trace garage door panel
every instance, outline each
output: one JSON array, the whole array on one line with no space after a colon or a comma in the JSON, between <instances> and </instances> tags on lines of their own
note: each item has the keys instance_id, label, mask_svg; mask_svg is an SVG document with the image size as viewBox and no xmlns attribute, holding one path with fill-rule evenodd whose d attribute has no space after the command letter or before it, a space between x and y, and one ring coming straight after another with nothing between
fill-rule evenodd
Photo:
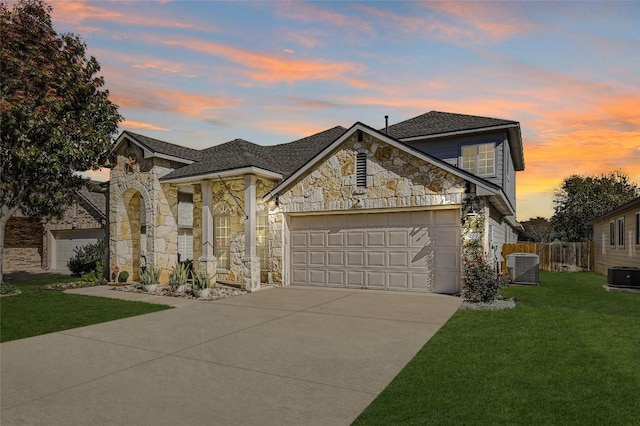
<instances>
[{"instance_id":1,"label":"garage door panel","mask_svg":"<svg viewBox=\"0 0 640 426\"><path fill-rule=\"evenodd\" d=\"M384 267L386 264L385 259L386 261L386 254L384 251L380 252L366 251L367 265L369 267Z\"/></svg>"},{"instance_id":2,"label":"garage door panel","mask_svg":"<svg viewBox=\"0 0 640 426\"><path fill-rule=\"evenodd\" d=\"M329 251L328 253L327 262L328 266L341 266L341 267L345 266L345 253L341 251Z\"/></svg>"},{"instance_id":3,"label":"garage door panel","mask_svg":"<svg viewBox=\"0 0 640 426\"><path fill-rule=\"evenodd\" d=\"M327 271L327 280L329 285L336 286L345 286L346 284L345 277L345 273L344 271L340 271L330 270L331 271Z\"/></svg>"},{"instance_id":4,"label":"garage door panel","mask_svg":"<svg viewBox=\"0 0 640 426\"><path fill-rule=\"evenodd\" d=\"M325 242L325 232L320 232L312 231L310 232L309 233L309 246L312 247L325 247L326 243Z\"/></svg>"},{"instance_id":5,"label":"garage door panel","mask_svg":"<svg viewBox=\"0 0 640 426\"><path fill-rule=\"evenodd\" d=\"M364 247L365 245L364 232L362 231L355 231L349 230L351 231L347 231L347 246L350 247Z\"/></svg>"},{"instance_id":6,"label":"garage door panel","mask_svg":"<svg viewBox=\"0 0 640 426\"><path fill-rule=\"evenodd\" d=\"M309 265L322 267L325 266L325 252L318 252L314 251L309 253Z\"/></svg>"},{"instance_id":7,"label":"garage door panel","mask_svg":"<svg viewBox=\"0 0 640 426\"><path fill-rule=\"evenodd\" d=\"M307 269L302 269L292 268L292 278L295 283L307 283L309 282L307 278Z\"/></svg>"},{"instance_id":8,"label":"garage door panel","mask_svg":"<svg viewBox=\"0 0 640 426\"><path fill-rule=\"evenodd\" d=\"M325 275L326 275L325 271L321 269L309 269L309 283L322 285L326 284L326 279Z\"/></svg>"},{"instance_id":9,"label":"garage door panel","mask_svg":"<svg viewBox=\"0 0 640 426\"><path fill-rule=\"evenodd\" d=\"M389 275L389 289L409 289L409 272L389 272L388 277Z\"/></svg>"},{"instance_id":10,"label":"garage door panel","mask_svg":"<svg viewBox=\"0 0 640 426\"><path fill-rule=\"evenodd\" d=\"M387 232L388 240L388 245L391 247L402 247L407 246L408 242L408 232L405 230L393 230Z\"/></svg>"},{"instance_id":11,"label":"garage door panel","mask_svg":"<svg viewBox=\"0 0 640 426\"><path fill-rule=\"evenodd\" d=\"M291 243L292 247L304 247L308 246L308 236L306 233L302 232L298 232L291 235Z\"/></svg>"},{"instance_id":12,"label":"garage door panel","mask_svg":"<svg viewBox=\"0 0 640 426\"><path fill-rule=\"evenodd\" d=\"M307 265L308 263L307 256L307 252L301 251L293 251L291 257L292 261L292 265Z\"/></svg>"},{"instance_id":13,"label":"garage door panel","mask_svg":"<svg viewBox=\"0 0 640 426\"><path fill-rule=\"evenodd\" d=\"M459 209L446 210L358 214L341 214L290 218L292 283L357 288L373 288L412 291L458 292L459 283L459 240L460 236Z\"/></svg>"},{"instance_id":14,"label":"garage door panel","mask_svg":"<svg viewBox=\"0 0 640 426\"><path fill-rule=\"evenodd\" d=\"M435 269L441 269L445 270L450 269L458 269L457 266L459 263L459 259L457 250L453 249L445 248L444 249L440 249L434 254L435 260L434 265Z\"/></svg>"},{"instance_id":15,"label":"garage door panel","mask_svg":"<svg viewBox=\"0 0 640 426\"><path fill-rule=\"evenodd\" d=\"M334 233L329 233L327 236L327 245L330 247L343 247L344 245L344 234L340 232L336 232Z\"/></svg>"},{"instance_id":16,"label":"garage door panel","mask_svg":"<svg viewBox=\"0 0 640 426\"><path fill-rule=\"evenodd\" d=\"M366 274L366 288L377 288L382 289L386 288L386 272L382 271L368 271Z\"/></svg>"},{"instance_id":17,"label":"garage door panel","mask_svg":"<svg viewBox=\"0 0 640 426\"><path fill-rule=\"evenodd\" d=\"M364 252L362 251L355 252L353 251L349 251L351 252L347 252L347 266L365 267L364 258Z\"/></svg>"},{"instance_id":18,"label":"garage door panel","mask_svg":"<svg viewBox=\"0 0 640 426\"><path fill-rule=\"evenodd\" d=\"M409 268L409 252L403 251L404 252L396 251L392 251L388 253L388 267L398 267Z\"/></svg>"},{"instance_id":19,"label":"garage door panel","mask_svg":"<svg viewBox=\"0 0 640 426\"><path fill-rule=\"evenodd\" d=\"M363 287L364 285L364 272L362 271L349 271L348 269L347 274L347 286L354 287Z\"/></svg>"},{"instance_id":20,"label":"garage door panel","mask_svg":"<svg viewBox=\"0 0 640 426\"><path fill-rule=\"evenodd\" d=\"M434 250L427 247L423 250L411 252L411 266L414 267L428 268L432 268L434 264L434 259L435 255Z\"/></svg>"},{"instance_id":21,"label":"garage door panel","mask_svg":"<svg viewBox=\"0 0 640 426\"><path fill-rule=\"evenodd\" d=\"M433 230L434 238L438 245L438 247L457 247L459 240L458 236L451 232L450 228L437 228Z\"/></svg>"},{"instance_id":22,"label":"garage door panel","mask_svg":"<svg viewBox=\"0 0 640 426\"><path fill-rule=\"evenodd\" d=\"M368 231L367 234L367 246L370 247L385 247L385 236L387 234L383 231Z\"/></svg>"}]
</instances>

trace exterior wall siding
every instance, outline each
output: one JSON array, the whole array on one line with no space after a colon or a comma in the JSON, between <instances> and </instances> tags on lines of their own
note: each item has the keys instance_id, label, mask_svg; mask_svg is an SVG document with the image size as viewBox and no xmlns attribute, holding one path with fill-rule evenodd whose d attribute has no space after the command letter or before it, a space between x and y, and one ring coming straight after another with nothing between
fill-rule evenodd
<instances>
[{"instance_id":1,"label":"exterior wall siding","mask_svg":"<svg viewBox=\"0 0 640 426\"><path fill-rule=\"evenodd\" d=\"M5 272L36 269L43 267L44 250L43 243L43 237L45 234L43 223L24 216L19 212L10 218L6 225L4 248L3 269Z\"/></svg>"},{"instance_id":2,"label":"exterior wall siding","mask_svg":"<svg viewBox=\"0 0 640 426\"><path fill-rule=\"evenodd\" d=\"M419 150L458 167L460 163L461 149L464 146L494 142L496 147L496 175L483 177L484 179L497 185L503 188L506 195L513 207L516 208L516 199L515 172L508 144L508 137L506 131L499 131L468 137L452 137L444 139L432 140L428 139L405 142L409 145ZM511 166L506 166L508 161Z\"/></svg>"},{"instance_id":3,"label":"exterior wall siding","mask_svg":"<svg viewBox=\"0 0 640 426\"><path fill-rule=\"evenodd\" d=\"M636 244L635 237L635 217L636 213L640 213L640 208L637 206L614 215L607 216L593 225L594 231L594 268L596 272L607 275L608 269L617 266L640 267L640 245ZM625 229L625 236L623 245L618 244L618 219L624 217ZM615 244L610 246L610 222L615 220Z\"/></svg>"}]
</instances>

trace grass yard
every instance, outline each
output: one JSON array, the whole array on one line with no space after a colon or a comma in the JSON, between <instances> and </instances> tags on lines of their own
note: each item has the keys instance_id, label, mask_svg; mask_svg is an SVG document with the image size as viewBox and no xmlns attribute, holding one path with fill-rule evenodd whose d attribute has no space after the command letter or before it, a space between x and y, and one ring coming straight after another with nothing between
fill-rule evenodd
<instances>
[{"instance_id":1,"label":"grass yard","mask_svg":"<svg viewBox=\"0 0 640 426\"><path fill-rule=\"evenodd\" d=\"M0 342L24 338L128 317L163 310L170 306L70 294L59 291L39 291L40 286L60 281L59 279L36 280L12 282L23 294L0 298Z\"/></svg>"},{"instance_id":2,"label":"grass yard","mask_svg":"<svg viewBox=\"0 0 640 426\"><path fill-rule=\"evenodd\" d=\"M365 411L355 420L354 425L429 424L445 425L482 424L537 425L584 424L637 425L640 414L640 294L622 293L607 293L601 289L607 278L594 273L555 273L541 272L541 287L510 287L502 290L503 295L516 298L520 303L516 309L505 311L458 311Z\"/></svg>"}]
</instances>

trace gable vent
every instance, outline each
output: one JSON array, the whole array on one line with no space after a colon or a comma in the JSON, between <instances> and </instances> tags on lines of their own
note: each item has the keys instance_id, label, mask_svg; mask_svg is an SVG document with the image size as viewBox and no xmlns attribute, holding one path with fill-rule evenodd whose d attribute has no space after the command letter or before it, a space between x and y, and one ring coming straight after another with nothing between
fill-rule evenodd
<instances>
[{"instance_id":1,"label":"gable vent","mask_svg":"<svg viewBox=\"0 0 640 426\"><path fill-rule=\"evenodd\" d=\"M358 153L356 157L356 175L357 187L366 188L367 176L366 164L367 154L365 153Z\"/></svg>"}]
</instances>

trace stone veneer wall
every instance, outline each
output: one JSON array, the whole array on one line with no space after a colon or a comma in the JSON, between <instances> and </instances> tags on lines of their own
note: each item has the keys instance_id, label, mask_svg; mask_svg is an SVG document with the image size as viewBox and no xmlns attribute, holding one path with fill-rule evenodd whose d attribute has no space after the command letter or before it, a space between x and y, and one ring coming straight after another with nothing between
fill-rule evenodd
<instances>
[{"instance_id":1,"label":"stone veneer wall","mask_svg":"<svg viewBox=\"0 0 640 426\"><path fill-rule=\"evenodd\" d=\"M242 281L244 264L243 260L245 253L244 215L238 204L244 209L244 177L233 179L225 179L226 186L218 180L212 180L212 205L214 217L224 211L230 218L231 237L230 248L230 265L229 269L218 268L217 279L238 282ZM194 246L194 258L198 259L201 255L202 237L202 193L200 185L194 185L194 220L193 224ZM272 238L282 239L270 226L269 231L269 261L268 270L272 273L273 281L281 280L281 266L282 258L281 251L273 252ZM261 197L275 186L276 182L258 179L256 183L257 205L258 214L266 209L269 211L270 218L269 223L277 223L275 219L271 219L271 211L275 206L274 202L264 203Z\"/></svg>"},{"instance_id":2,"label":"stone veneer wall","mask_svg":"<svg viewBox=\"0 0 640 426\"><path fill-rule=\"evenodd\" d=\"M178 201L177 190L175 186L160 183L158 179L175 169L168 160L154 158L150 159L142 159L142 151L134 146L117 154L116 165L111 169L109 227L110 271L116 266L121 270L127 270L130 274L130 280L139 279L140 252L145 251L147 258L147 264L162 269L161 284L168 283L168 273L177 260L177 205ZM139 237L140 214L146 214L146 247L139 247ZM134 153L140 161L132 168L128 166L128 155Z\"/></svg>"},{"instance_id":3,"label":"stone veneer wall","mask_svg":"<svg viewBox=\"0 0 640 426\"><path fill-rule=\"evenodd\" d=\"M279 196L279 205L282 213L333 211L350 211L362 209L379 209L413 207L424 207L442 205L458 205L462 203L465 187L463 179L364 133L362 142L358 142L356 134L345 142L338 150L287 191ZM367 153L367 188L361 188L356 185L356 155L361 152Z\"/></svg>"}]
</instances>

